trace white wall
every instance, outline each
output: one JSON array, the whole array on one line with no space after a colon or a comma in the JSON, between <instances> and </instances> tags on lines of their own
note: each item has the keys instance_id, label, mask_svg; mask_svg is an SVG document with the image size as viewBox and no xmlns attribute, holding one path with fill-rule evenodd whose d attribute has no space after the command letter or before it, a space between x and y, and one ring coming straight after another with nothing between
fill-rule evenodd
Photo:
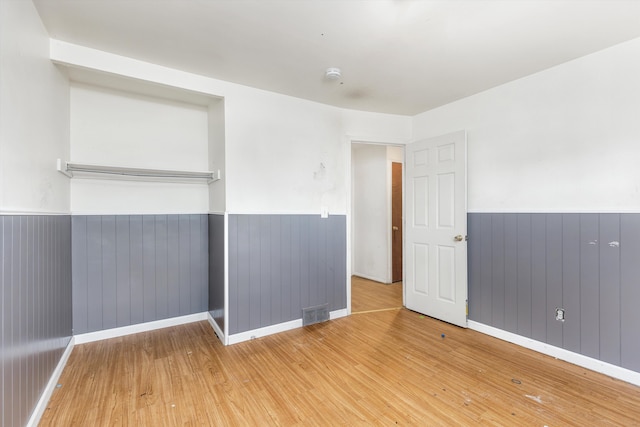
<instances>
[{"instance_id":1,"label":"white wall","mask_svg":"<svg viewBox=\"0 0 640 427\"><path fill-rule=\"evenodd\" d=\"M353 259L352 270L353 274L373 280L385 283L390 281L389 260L389 241L388 236L389 208L387 162L387 149L385 145L353 144L352 149L352 174L353 182L352 203L353 207L352 214L353 234L352 243Z\"/></svg>"},{"instance_id":2,"label":"white wall","mask_svg":"<svg viewBox=\"0 0 640 427\"><path fill-rule=\"evenodd\" d=\"M353 143L352 148L351 165L352 187L351 199L352 203L351 217L352 223L352 273L359 276L385 283L390 283L392 279L392 208L391 203L392 185L392 162L403 163L404 149L400 146L394 146L373 144Z\"/></svg>"},{"instance_id":3,"label":"white wall","mask_svg":"<svg viewBox=\"0 0 640 427\"><path fill-rule=\"evenodd\" d=\"M362 114L295 98L248 88L244 88L226 96L227 207L230 212L271 213L320 213L321 207L326 206L331 214L346 214L348 187L350 183L349 169L350 141L347 135L374 135L379 139L387 138L408 140L410 118L383 114L366 113Z\"/></svg>"},{"instance_id":4,"label":"white wall","mask_svg":"<svg viewBox=\"0 0 640 427\"><path fill-rule=\"evenodd\" d=\"M224 110L225 106L223 99L219 99L208 106L208 120L209 130L208 134L209 142L209 170L220 173L220 180L209 185L209 212L224 212L226 208L226 165L225 142L225 114Z\"/></svg>"},{"instance_id":5,"label":"white wall","mask_svg":"<svg viewBox=\"0 0 640 427\"><path fill-rule=\"evenodd\" d=\"M409 140L411 117L350 111L204 77L80 46L52 40L51 56L54 61L74 67L81 67L175 87L208 95L224 98L225 136L225 188L226 210L233 213L320 213L321 206L326 206L331 214L346 214L350 181L350 136L365 136L369 139L393 142Z\"/></svg>"},{"instance_id":6,"label":"white wall","mask_svg":"<svg viewBox=\"0 0 640 427\"><path fill-rule=\"evenodd\" d=\"M73 82L71 86L70 97L71 161L79 163L140 168L197 171L209 171L208 150L208 111L206 107ZM71 180L71 209L73 213L85 214L178 213L208 213L208 186L204 183L178 183L136 180L106 179L100 175L88 176Z\"/></svg>"},{"instance_id":7,"label":"white wall","mask_svg":"<svg viewBox=\"0 0 640 427\"><path fill-rule=\"evenodd\" d=\"M69 186L68 179L56 171L56 158L68 156L69 110L68 81L63 71L52 64L49 58L49 37L42 24L34 5L29 1L1 0L0 8L0 211L9 213L32 212L69 213Z\"/></svg>"},{"instance_id":8,"label":"white wall","mask_svg":"<svg viewBox=\"0 0 640 427\"><path fill-rule=\"evenodd\" d=\"M485 212L640 211L640 65L640 38L601 51L416 116L413 121L413 136L415 140L463 129L468 131L468 211Z\"/></svg>"}]
</instances>

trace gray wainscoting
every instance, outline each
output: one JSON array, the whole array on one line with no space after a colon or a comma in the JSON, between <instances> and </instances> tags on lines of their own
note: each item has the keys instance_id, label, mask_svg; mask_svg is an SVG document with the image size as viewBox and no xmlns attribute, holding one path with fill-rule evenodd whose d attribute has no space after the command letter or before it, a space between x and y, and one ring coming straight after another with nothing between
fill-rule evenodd
<instances>
[{"instance_id":1,"label":"gray wainscoting","mask_svg":"<svg viewBox=\"0 0 640 427\"><path fill-rule=\"evenodd\" d=\"M0 216L0 380L0 426L22 426L26 424L70 340L72 332L71 303L71 221L69 216Z\"/></svg>"},{"instance_id":2,"label":"gray wainscoting","mask_svg":"<svg viewBox=\"0 0 640 427\"><path fill-rule=\"evenodd\" d=\"M91 332L208 311L208 214L191 215L136 215L72 216L73 280L73 322L74 334Z\"/></svg>"},{"instance_id":3,"label":"gray wainscoting","mask_svg":"<svg viewBox=\"0 0 640 427\"><path fill-rule=\"evenodd\" d=\"M346 216L338 215L323 219L318 215L229 215L229 333L234 334L302 318L302 308L329 303L329 310L346 309Z\"/></svg>"},{"instance_id":4,"label":"gray wainscoting","mask_svg":"<svg viewBox=\"0 0 640 427\"><path fill-rule=\"evenodd\" d=\"M469 315L470 319L619 366L640 372L640 309L640 214L581 214L471 213L468 217L469 251ZM566 309L566 321L554 320L557 307Z\"/></svg>"},{"instance_id":5,"label":"gray wainscoting","mask_svg":"<svg viewBox=\"0 0 640 427\"><path fill-rule=\"evenodd\" d=\"M209 233L209 296L208 307L210 314L221 330L224 331L224 307L225 303L224 298L224 275L225 264L224 251L225 247L224 234L224 229L225 223L223 214L209 214L209 223L208 227Z\"/></svg>"}]
</instances>

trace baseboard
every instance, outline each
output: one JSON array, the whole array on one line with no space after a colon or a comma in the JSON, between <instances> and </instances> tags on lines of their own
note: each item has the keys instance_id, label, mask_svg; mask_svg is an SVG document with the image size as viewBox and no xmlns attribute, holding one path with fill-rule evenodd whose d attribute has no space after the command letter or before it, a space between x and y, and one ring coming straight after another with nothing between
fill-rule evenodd
<instances>
[{"instance_id":1,"label":"baseboard","mask_svg":"<svg viewBox=\"0 0 640 427\"><path fill-rule=\"evenodd\" d=\"M564 349L538 341L474 321L468 320L468 327L473 330L498 338L564 361L635 385L640 387L640 373L605 362Z\"/></svg>"},{"instance_id":2,"label":"baseboard","mask_svg":"<svg viewBox=\"0 0 640 427\"><path fill-rule=\"evenodd\" d=\"M355 276L372 281L381 283L385 284L389 283L387 281L382 278L378 277L376 277L364 274L361 274L357 272L352 272L352 275Z\"/></svg>"},{"instance_id":3,"label":"baseboard","mask_svg":"<svg viewBox=\"0 0 640 427\"><path fill-rule=\"evenodd\" d=\"M71 337L68 344L61 357L35 407L29 420L26 425L28 427L34 427L38 425L46 409L53 392L57 386L60 376L64 369L73 349L75 342L74 337Z\"/></svg>"},{"instance_id":4,"label":"baseboard","mask_svg":"<svg viewBox=\"0 0 640 427\"><path fill-rule=\"evenodd\" d=\"M290 321L252 330L227 336L226 346L258 338L294 329L302 327L303 325L302 319L298 319ZM330 320L336 319L347 315L347 309L341 309L330 312Z\"/></svg>"},{"instance_id":5,"label":"baseboard","mask_svg":"<svg viewBox=\"0 0 640 427\"><path fill-rule=\"evenodd\" d=\"M225 343L225 337L223 332L220 328L216 321L214 319L208 311L207 314L207 319L217 336L224 345Z\"/></svg>"},{"instance_id":6,"label":"baseboard","mask_svg":"<svg viewBox=\"0 0 640 427\"><path fill-rule=\"evenodd\" d=\"M338 319L339 318L348 316L348 312L346 308L344 309L336 310L329 313L330 315L330 320Z\"/></svg>"},{"instance_id":7,"label":"baseboard","mask_svg":"<svg viewBox=\"0 0 640 427\"><path fill-rule=\"evenodd\" d=\"M93 332L75 335L75 344L82 344L107 339L160 329L168 327L200 321L207 320L208 312L198 313L143 323Z\"/></svg>"}]
</instances>

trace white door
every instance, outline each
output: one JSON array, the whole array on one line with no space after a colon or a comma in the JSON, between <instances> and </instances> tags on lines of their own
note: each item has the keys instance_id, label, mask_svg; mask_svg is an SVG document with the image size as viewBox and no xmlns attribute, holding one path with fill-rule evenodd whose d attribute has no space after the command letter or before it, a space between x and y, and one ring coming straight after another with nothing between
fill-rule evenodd
<instances>
[{"instance_id":1,"label":"white door","mask_svg":"<svg viewBox=\"0 0 640 427\"><path fill-rule=\"evenodd\" d=\"M406 200L405 247L405 304L407 308L462 327L467 327L467 248L466 237L467 229L466 206L466 132L461 131L455 133L407 144L406 155L405 196Z\"/></svg>"}]
</instances>

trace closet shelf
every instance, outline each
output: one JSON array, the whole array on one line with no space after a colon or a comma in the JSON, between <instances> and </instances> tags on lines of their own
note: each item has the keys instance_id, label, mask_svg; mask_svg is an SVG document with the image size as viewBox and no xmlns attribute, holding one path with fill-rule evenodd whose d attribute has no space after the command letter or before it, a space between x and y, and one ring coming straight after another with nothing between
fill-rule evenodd
<instances>
[{"instance_id":1,"label":"closet shelf","mask_svg":"<svg viewBox=\"0 0 640 427\"><path fill-rule=\"evenodd\" d=\"M120 176L124 177L153 178L173 180L205 181L209 183L216 181L220 179L220 171L189 171L139 168L123 167L99 165L85 164L67 162L57 159L57 170L70 178L74 178L74 173L83 174L99 174L110 175L114 177Z\"/></svg>"}]
</instances>

